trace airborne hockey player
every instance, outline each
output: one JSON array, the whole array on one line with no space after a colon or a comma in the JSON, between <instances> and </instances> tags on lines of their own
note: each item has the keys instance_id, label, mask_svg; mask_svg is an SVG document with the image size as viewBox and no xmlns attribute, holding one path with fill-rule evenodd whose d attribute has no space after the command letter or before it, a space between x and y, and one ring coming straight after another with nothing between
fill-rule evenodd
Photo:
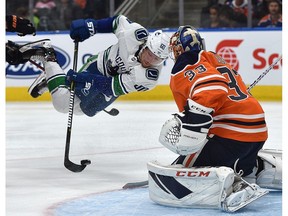
<instances>
[{"instance_id":1,"label":"airborne hockey player","mask_svg":"<svg viewBox=\"0 0 288 216\"><path fill-rule=\"evenodd\" d=\"M206 51L204 40L196 29L191 26L180 26L177 32L173 34L170 40L170 49L175 59L175 64L171 72L170 87L180 113L176 114L163 125L160 135L159 140L165 147L180 155L171 165L165 166L156 161L148 162L149 178L149 192L152 200L161 204L180 207L205 208L220 208L226 211L232 212L239 209L269 192L259 186L281 189L282 185L282 175L281 157L274 152L260 151L267 139L267 130L264 112L260 104L248 91L238 72L234 70L231 66L215 53Z\"/></svg>"},{"instance_id":2,"label":"airborne hockey player","mask_svg":"<svg viewBox=\"0 0 288 216\"><path fill-rule=\"evenodd\" d=\"M51 94L54 107L57 111L64 113L68 113L69 108L70 90L69 88L72 81L75 83L75 92L74 113L79 115L84 114L91 117L104 109L116 100L120 96L131 92L152 90L156 85L164 62L167 58L169 54L169 36L160 30L158 30L150 34L144 27L137 23L131 21L123 15L121 15L98 20L92 19L82 19L74 20L71 25L70 34L72 39L82 42L97 33L114 33L119 42L98 53L90 57L80 70L80 74L70 69L66 75L57 62L54 50L49 41L41 41L24 45L20 47L20 51L26 56L30 55L31 60L42 62L45 69L32 84L28 91L32 97L38 97L48 90Z\"/></svg>"}]
</instances>

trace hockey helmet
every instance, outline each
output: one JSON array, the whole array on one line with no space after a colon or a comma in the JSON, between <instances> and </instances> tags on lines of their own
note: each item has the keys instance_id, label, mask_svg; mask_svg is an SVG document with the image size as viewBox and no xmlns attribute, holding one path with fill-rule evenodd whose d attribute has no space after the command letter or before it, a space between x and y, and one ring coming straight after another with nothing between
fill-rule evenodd
<instances>
[{"instance_id":1,"label":"hockey helmet","mask_svg":"<svg viewBox=\"0 0 288 216\"><path fill-rule=\"evenodd\" d=\"M205 50L205 42L203 38L202 39L200 35L196 28L193 27L188 25L184 25L186 26L180 26L176 32L171 36L170 41L169 48L170 52L173 52L175 60L176 59L177 59L180 54L187 51L196 51Z\"/></svg>"},{"instance_id":2,"label":"hockey helmet","mask_svg":"<svg viewBox=\"0 0 288 216\"><path fill-rule=\"evenodd\" d=\"M144 50L148 48L147 54L145 55L146 59L147 57L149 62L152 66L156 66L161 64L168 58L169 54L169 41L170 39L168 35L161 30L158 30L149 35L146 43L144 47L142 48L141 52L142 54Z\"/></svg>"}]
</instances>

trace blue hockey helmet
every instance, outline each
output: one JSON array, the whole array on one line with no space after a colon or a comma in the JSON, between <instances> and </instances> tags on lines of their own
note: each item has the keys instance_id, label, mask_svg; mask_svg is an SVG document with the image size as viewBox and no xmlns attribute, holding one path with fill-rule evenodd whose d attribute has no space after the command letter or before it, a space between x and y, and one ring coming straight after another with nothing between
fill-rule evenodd
<instances>
[{"instance_id":1,"label":"blue hockey helmet","mask_svg":"<svg viewBox=\"0 0 288 216\"><path fill-rule=\"evenodd\" d=\"M169 48L170 46L170 51L172 51L174 55L174 58L177 59L180 54L187 51L198 51L205 50L205 42L203 38L200 35L196 28L193 27L188 25L184 25L186 26L180 26L176 32L171 36L170 41Z\"/></svg>"}]
</instances>

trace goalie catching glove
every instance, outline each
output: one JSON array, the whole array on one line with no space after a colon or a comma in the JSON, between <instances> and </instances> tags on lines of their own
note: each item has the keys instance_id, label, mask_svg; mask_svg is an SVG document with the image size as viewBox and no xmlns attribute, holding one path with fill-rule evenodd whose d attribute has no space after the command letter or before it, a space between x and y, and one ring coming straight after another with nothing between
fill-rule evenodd
<instances>
[{"instance_id":1,"label":"goalie catching glove","mask_svg":"<svg viewBox=\"0 0 288 216\"><path fill-rule=\"evenodd\" d=\"M179 114L174 114L174 117L165 122L160 133L159 141L163 145L175 153L181 155L185 155L192 154L202 149L205 144L207 140L207 135L213 121L211 114L215 110L203 106L190 99L187 100L187 105L184 112Z\"/></svg>"}]
</instances>

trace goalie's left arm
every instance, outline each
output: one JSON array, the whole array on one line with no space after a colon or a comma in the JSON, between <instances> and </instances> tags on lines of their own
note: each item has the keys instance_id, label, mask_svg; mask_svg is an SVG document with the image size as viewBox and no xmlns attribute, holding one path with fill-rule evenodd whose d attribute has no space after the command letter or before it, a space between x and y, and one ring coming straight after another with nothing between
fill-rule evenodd
<instances>
[{"instance_id":1,"label":"goalie's left arm","mask_svg":"<svg viewBox=\"0 0 288 216\"><path fill-rule=\"evenodd\" d=\"M187 105L184 112L179 114L174 114L173 118L165 122L160 133L159 142L175 153L182 155L186 155L195 153L203 148L207 140L206 138L210 127L211 127L213 120L211 115L214 111L213 109L201 105L190 99L187 100Z\"/></svg>"}]
</instances>

